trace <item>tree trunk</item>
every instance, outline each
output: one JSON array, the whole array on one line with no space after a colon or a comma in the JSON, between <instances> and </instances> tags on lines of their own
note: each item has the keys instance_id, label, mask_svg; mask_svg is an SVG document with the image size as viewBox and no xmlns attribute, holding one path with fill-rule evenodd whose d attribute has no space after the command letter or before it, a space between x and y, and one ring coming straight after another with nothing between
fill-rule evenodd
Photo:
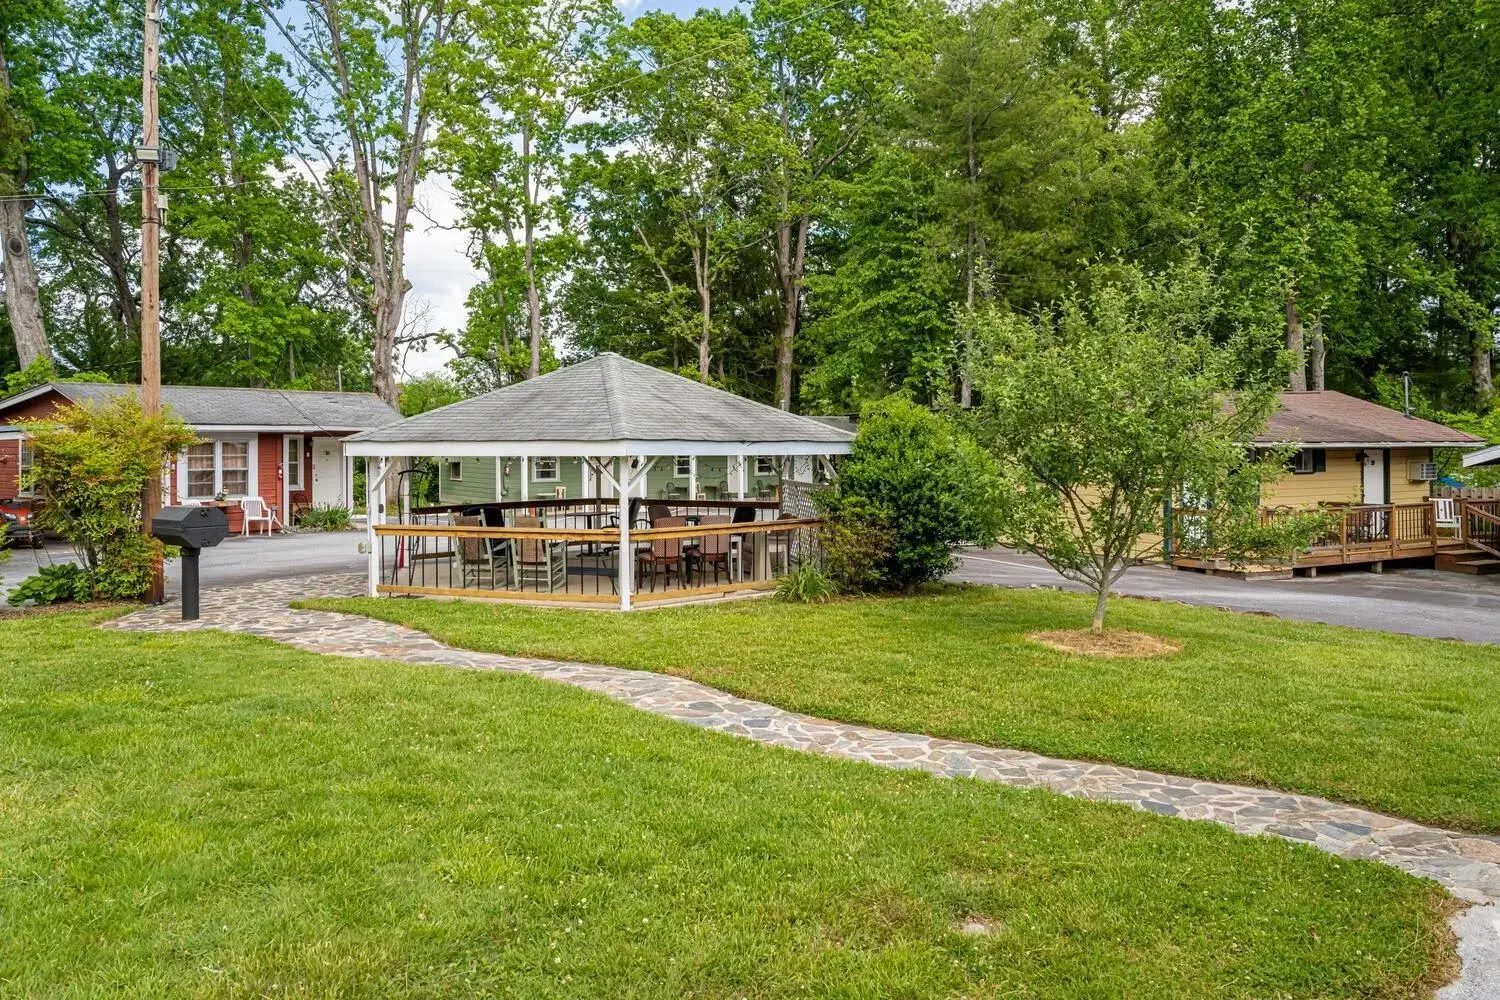
<instances>
[{"instance_id":1,"label":"tree trunk","mask_svg":"<svg viewBox=\"0 0 1500 1000\"><path fill-rule=\"evenodd\" d=\"M967 111L967 174L968 216L965 259L966 283L966 306L970 314L963 328L962 355L960 359L960 404L965 410L972 406L972 385L970 362L973 346L972 312L975 302L975 282L977 225L974 220L975 206L975 189L977 181L977 159L974 110L971 99Z\"/></svg>"},{"instance_id":2,"label":"tree trunk","mask_svg":"<svg viewBox=\"0 0 1500 1000\"><path fill-rule=\"evenodd\" d=\"M1322 318L1320 314L1313 319L1310 332L1310 343L1308 352L1309 368L1308 381L1310 390L1321 392L1325 390L1326 345L1324 337Z\"/></svg>"},{"instance_id":3,"label":"tree trunk","mask_svg":"<svg viewBox=\"0 0 1500 1000\"><path fill-rule=\"evenodd\" d=\"M1296 392L1305 391L1307 387L1306 368L1303 329L1294 293L1289 290L1285 296L1285 348L1293 357L1293 366L1289 379L1289 390Z\"/></svg>"},{"instance_id":4,"label":"tree trunk","mask_svg":"<svg viewBox=\"0 0 1500 1000\"><path fill-rule=\"evenodd\" d=\"M708 272L708 251L706 238L703 247L695 246L691 250L696 285L700 301L700 329L698 345L698 363L701 382L708 383L710 376L711 354L711 291Z\"/></svg>"},{"instance_id":5,"label":"tree trunk","mask_svg":"<svg viewBox=\"0 0 1500 1000\"><path fill-rule=\"evenodd\" d=\"M1476 403L1476 408L1480 410L1486 409L1494 391L1492 372L1492 355L1494 340L1494 330L1488 327L1483 330L1475 330L1471 332L1470 356L1470 367L1471 387Z\"/></svg>"},{"instance_id":6,"label":"tree trunk","mask_svg":"<svg viewBox=\"0 0 1500 1000\"><path fill-rule=\"evenodd\" d=\"M776 252L778 277L783 299L783 319L777 336L776 369L778 407L787 411L791 409L794 360L794 344L799 319L807 234L810 222L809 216L804 215L795 220L785 219L778 225L778 238Z\"/></svg>"},{"instance_id":7,"label":"tree trunk","mask_svg":"<svg viewBox=\"0 0 1500 1000\"><path fill-rule=\"evenodd\" d=\"M30 255L25 219L25 203L20 201L0 201L0 243L3 247L6 306L21 368L25 368L40 358L51 360L52 356L45 330L39 299L39 284L35 267ZM0 194L5 190L4 181L0 179Z\"/></svg>"},{"instance_id":8,"label":"tree trunk","mask_svg":"<svg viewBox=\"0 0 1500 1000\"><path fill-rule=\"evenodd\" d=\"M524 269L527 281L526 297L530 353L527 378L536 378L540 373L540 348L541 332L539 295L535 275L533 203L531 173L531 156L532 136L529 126L522 128Z\"/></svg>"},{"instance_id":9,"label":"tree trunk","mask_svg":"<svg viewBox=\"0 0 1500 1000\"><path fill-rule=\"evenodd\" d=\"M1091 629L1095 634L1102 633L1106 614L1109 595L1109 588L1107 584L1102 584L1097 591L1094 611L1092 620Z\"/></svg>"},{"instance_id":10,"label":"tree trunk","mask_svg":"<svg viewBox=\"0 0 1500 1000\"><path fill-rule=\"evenodd\" d=\"M31 257L25 219L26 201L0 200L0 259L3 263L7 313L14 337L20 364L23 369L41 357L51 360L52 354L46 336L39 298L39 283L34 262ZM19 143L25 138L15 134L17 126L9 109L10 84L5 49L0 38L0 132L11 132L14 140ZM27 180L27 159L23 148L15 164L0 172L0 198L22 194Z\"/></svg>"}]
</instances>

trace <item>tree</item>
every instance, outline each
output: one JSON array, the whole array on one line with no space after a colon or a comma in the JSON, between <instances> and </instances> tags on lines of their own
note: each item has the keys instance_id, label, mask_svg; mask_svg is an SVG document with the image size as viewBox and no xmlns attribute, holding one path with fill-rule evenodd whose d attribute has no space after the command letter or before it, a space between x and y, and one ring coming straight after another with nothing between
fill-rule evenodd
<instances>
[{"instance_id":1,"label":"tree","mask_svg":"<svg viewBox=\"0 0 1500 1000\"><path fill-rule=\"evenodd\" d=\"M714 295L722 270L735 262L739 245L751 239L746 218L755 197L755 174L769 152L769 136L756 85L756 69L747 20L741 14L701 11L687 22L665 14L644 14L624 35L621 43L649 66L671 68L659 73L643 72L619 86L615 100L623 121L610 137L627 145L628 172L638 182L632 193L646 195L634 215L659 214L662 224L659 239L647 234L647 219L637 218L638 251L660 276L669 304L676 306L680 284L673 276L687 270L697 305L694 326L700 381L709 382L714 344Z\"/></svg>"},{"instance_id":2,"label":"tree","mask_svg":"<svg viewBox=\"0 0 1500 1000\"><path fill-rule=\"evenodd\" d=\"M454 0L457 30L452 44L444 47L441 112L445 128L438 144L444 166L452 172L466 227L475 233L479 259L494 280L510 269L519 273L524 291L530 359L527 377L539 375L542 362L543 282L548 274L562 271L568 225L561 188L570 142L574 141L576 120L586 105L604 34L620 15L608 0Z\"/></svg>"},{"instance_id":3,"label":"tree","mask_svg":"<svg viewBox=\"0 0 1500 1000\"><path fill-rule=\"evenodd\" d=\"M893 112L894 82L902 77L904 61L924 49L920 42L923 25L937 13L924 4L893 0L867 0L858 4L829 4L816 0L755 0L749 13L767 91L764 97L776 120L776 144L763 183L766 216L769 220L781 314L775 336L776 401L783 410L792 408L796 347L808 271L809 241L830 207L832 182L864 160L876 123Z\"/></svg>"},{"instance_id":4,"label":"tree","mask_svg":"<svg viewBox=\"0 0 1500 1000\"><path fill-rule=\"evenodd\" d=\"M1247 446L1275 408L1285 367L1247 372L1243 359L1258 354L1255 330L1240 330L1224 345L1212 336L1220 318L1220 294L1202 267L1188 266L1158 279L1127 268L1086 295L1070 294L1056 310L1030 316L997 308L984 309L977 318L984 358L978 374L983 401L975 419L981 437L1000 464L1002 484L996 495L1000 537L1005 543L1039 556L1063 576L1085 584L1096 594L1092 630L1103 630L1110 588L1126 570L1159 550L1164 509L1188 497L1207 503L1215 531L1201 533L1230 544L1237 558L1256 552L1285 552L1309 542L1322 526L1316 518L1287 518L1263 529L1257 508L1258 486L1284 475L1283 454L1254 452Z\"/></svg>"},{"instance_id":5,"label":"tree","mask_svg":"<svg viewBox=\"0 0 1500 1000\"><path fill-rule=\"evenodd\" d=\"M140 501L147 481L162 476L172 458L197 440L183 423L169 414L145 416L136 397L129 393L99 405L62 406L48 421L23 425L32 442L33 464L26 486L45 498L34 521L38 528L57 533L71 542L88 574L88 586L96 598L132 599L148 591L153 565L163 549L159 541L142 533Z\"/></svg>"},{"instance_id":6,"label":"tree","mask_svg":"<svg viewBox=\"0 0 1500 1000\"><path fill-rule=\"evenodd\" d=\"M0 259L3 263L6 309L21 368L52 358L41 307L40 287L25 217L31 200L24 196L32 180L31 164L36 134L36 105L46 102L41 88L40 47L57 13L51 4L38 1L8 5L0 17Z\"/></svg>"},{"instance_id":7,"label":"tree","mask_svg":"<svg viewBox=\"0 0 1500 1000\"><path fill-rule=\"evenodd\" d=\"M331 117L314 137L326 167L325 190L353 222L359 239L346 245L346 269L352 292L364 303L371 322L372 377L375 394L393 406L400 401L394 367L396 343L410 284L406 274L406 241L419 180L427 164L432 116L430 85L435 62L450 39L457 5L446 0L402 0L389 4L371 0L314 0L294 7L306 16L301 26L276 17L274 0L259 1L297 57L304 72L320 87Z\"/></svg>"}]
</instances>

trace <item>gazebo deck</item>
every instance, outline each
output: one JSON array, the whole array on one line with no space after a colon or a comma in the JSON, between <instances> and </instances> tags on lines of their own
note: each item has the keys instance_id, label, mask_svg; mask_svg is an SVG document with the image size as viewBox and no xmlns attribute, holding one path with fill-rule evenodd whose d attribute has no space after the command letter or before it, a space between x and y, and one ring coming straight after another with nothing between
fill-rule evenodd
<instances>
[{"instance_id":1,"label":"gazebo deck","mask_svg":"<svg viewBox=\"0 0 1500 1000\"><path fill-rule=\"evenodd\" d=\"M379 594L618 606L620 577L618 499L604 497L419 508L402 524L376 525L380 563ZM706 599L773 589L776 578L817 556L822 524L819 519L788 516L776 500L678 501L637 499L630 539L633 604Z\"/></svg>"}]
</instances>

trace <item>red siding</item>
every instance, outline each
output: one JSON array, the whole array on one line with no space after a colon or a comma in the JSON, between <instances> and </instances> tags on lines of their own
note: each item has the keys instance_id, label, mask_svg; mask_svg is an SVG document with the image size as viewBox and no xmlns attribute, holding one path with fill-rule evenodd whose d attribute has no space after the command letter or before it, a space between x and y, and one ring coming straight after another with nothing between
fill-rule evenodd
<instances>
[{"instance_id":1,"label":"red siding","mask_svg":"<svg viewBox=\"0 0 1500 1000\"><path fill-rule=\"evenodd\" d=\"M15 499L19 493L19 469L21 437L0 439L0 499Z\"/></svg>"}]
</instances>

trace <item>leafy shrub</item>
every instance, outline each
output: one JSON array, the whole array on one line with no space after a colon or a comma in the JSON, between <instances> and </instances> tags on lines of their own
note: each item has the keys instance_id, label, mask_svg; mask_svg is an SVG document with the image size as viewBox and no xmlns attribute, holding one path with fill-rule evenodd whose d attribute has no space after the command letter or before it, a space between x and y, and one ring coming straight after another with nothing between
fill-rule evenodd
<instances>
[{"instance_id":1,"label":"leafy shrub","mask_svg":"<svg viewBox=\"0 0 1500 1000\"><path fill-rule=\"evenodd\" d=\"M834 583L824 571L816 565L809 563L801 566L795 571L780 578L777 584L775 595L778 600L794 603L809 603L818 604L827 603L837 593Z\"/></svg>"},{"instance_id":2,"label":"leafy shrub","mask_svg":"<svg viewBox=\"0 0 1500 1000\"><path fill-rule=\"evenodd\" d=\"M873 563L863 577L868 584L906 590L942 576L953 567L953 551L962 543L986 544L993 539L992 514L996 476L993 464L973 440L946 418L898 395L867 406L849 457L844 461L836 488L819 497L826 516L837 525L844 524ZM836 574L862 574L848 562L860 557L847 546L837 557ZM882 527L889 532L888 553L881 554Z\"/></svg>"},{"instance_id":3,"label":"leafy shrub","mask_svg":"<svg viewBox=\"0 0 1500 1000\"><path fill-rule=\"evenodd\" d=\"M310 530L335 531L349 529L351 522L351 511L345 507L334 505L319 505L311 508L302 514L299 520L299 527Z\"/></svg>"},{"instance_id":4,"label":"leafy shrub","mask_svg":"<svg viewBox=\"0 0 1500 1000\"><path fill-rule=\"evenodd\" d=\"M884 570L896 540L895 533L883 514L870 506L864 498L848 497L832 511L827 510L827 502L820 498L826 520L823 535L824 569L840 593L860 593L878 590L884 586Z\"/></svg>"},{"instance_id":5,"label":"leafy shrub","mask_svg":"<svg viewBox=\"0 0 1500 1000\"><path fill-rule=\"evenodd\" d=\"M13 589L8 598L10 604L19 606L28 602L38 605L50 605L63 602L89 600L93 594L93 583L86 568L75 563L64 563L40 568L38 573L25 579Z\"/></svg>"},{"instance_id":6,"label":"leafy shrub","mask_svg":"<svg viewBox=\"0 0 1500 1000\"><path fill-rule=\"evenodd\" d=\"M104 599L134 599L147 591L155 558L168 554L160 542L141 533L141 499L147 482L162 475L170 458L196 441L193 435L179 420L167 415L146 418L135 395L124 395L100 405L64 406L47 421L23 425L33 442L34 463L23 485L46 498L35 519L36 528L55 532L71 543L88 578L92 597Z\"/></svg>"}]
</instances>

